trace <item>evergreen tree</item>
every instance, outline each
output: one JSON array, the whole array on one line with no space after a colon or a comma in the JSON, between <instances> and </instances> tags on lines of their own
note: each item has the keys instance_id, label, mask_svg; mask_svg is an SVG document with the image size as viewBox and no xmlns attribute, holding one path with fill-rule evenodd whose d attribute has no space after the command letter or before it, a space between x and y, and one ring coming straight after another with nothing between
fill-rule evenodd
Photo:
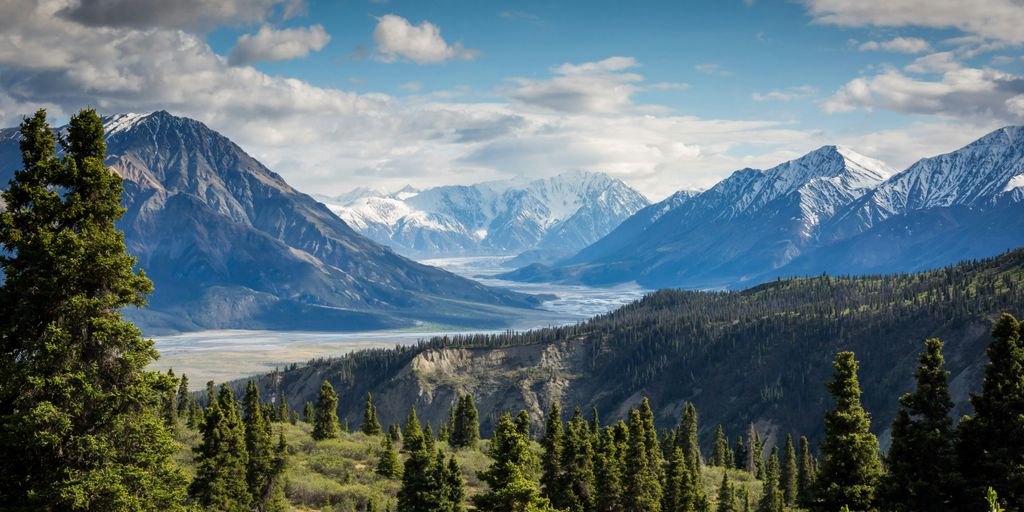
<instances>
[{"instance_id":1,"label":"evergreen tree","mask_svg":"<svg viewBox=\"0 0 1024 512\"><path fill-rule=\"evenodd\" d=\"M784 450L784 460L781 467L780 484L783 493L785 504L789 507L795 507L799 492L798 477L799 470L797 465L795 448L793 442L792 434L787 434L786 442Z\"/></svg>"},{"instance_id":2,"label":"evergreen tree","mask_svg":"<svg viewBox=\"0 0 1024 512\"><path fill-rule=\"evenodd\" d=\"M187 417L187 421L186 426L190 429L195 429L199 426L203 413L201 407L198 403L193 401L189 409Z\"/></svg>"},{"instance_id":3,"label":"evergreen tree","mask_svg":"<svg viewBox=\"0 0 1024 512\"><path fill-rule=\"evenodd\" d=\"M265 503L271 499L273 490L271 484L274 480L278 454L275 450L271 434L269 419L265 415L261 405L259 391L254 382L250 379L247 385L247 390L243 400L246 451L248 460L247 467L247 484L255 508L262 510Z\"/></svg>"},{"instance_id":4,"label":"evergreen tree","mask_svg":"<svg viewBox=\"0 0 1024 512\"><path fill-rule=\"evenodd\" d=\"M142 307L153 286L143 272L134 270L137 260L126 253L123 235L114 225L125 211L121 206L122 179L103 164L106 156L102 122L94 110L83 110L72 117L62 143L64 158L56 157L56 136L48 124L44 109L22 122L20 146L24 165L1 194L6 208L0 215L0 270L5 277L0 290L0 471L0 503L36 510L181 510L187 477L171 460L176 450L174 440L159 416L161 400L174 384L167 377L145 369L157 357L151 340L143 338L138 328L123 319L121 311L129 307Z\"/></svg>"},{"instance_id":5,"label":"evergreen tree","mask_svg":"<svg viewBox=\"0 0 1024 512\"><path fill-rule=\"evenodd\" d=\"M722 482L719 488L718 499L717 512L739 512L739 506L735 491L728 481L728 471L723 471L723 477Z\"/></svg>"},{"instance_id":6,"label":"evergreen tree","mask_svg":"<svg viewBox=\"0 0 1024 512\"><path fill-rule=\"evenodd\" d=\"M367 435L380 435L382 432L382 428L378 420L375 406L373 402L371 393L368 392L366 398L362 427L362 432Z\"/></svg>"},{"instance_id":7,"label":"evergreen tree","mask_svg":"<svg viewBox=\"0 0 1024 512\"><path fill-rule=\"evenodd\" d=\"M427 449L422 440L422 433L420 432L411 438L417 440L405 462L402 474L402 484L398 494L398 510L405 512L434 512L441 509L443 500L442 491L443 482L437 471L436 459L433 453ZM410 438L407 432L406 438L408 446Z\"/></svg>"},{"instance_id":8,"label":"evergreen tree","mask_svg":"<svg viewBox=\"0 0 1024 512\"><path fill-rule=\"evenodd\" d=\"M311 401L306 401L303 410L303 421L307 423L313 423L314 419L314 407Z\"/></svg>"},{"instance_id":9,"label":"evergreen tree","mask_svg":"<svg viewBox=\"0 0 1024 512\"><path fill-rule=\"evenodd\" d=\"M529 441L516 427L510 415L506 413L501 416L497 424L490 447L490 455L493 460L491 466L479 473L479 478L488 485L488 490L473 499L478 509L493 512L530 512L553 511L548 499L542 497L539 491L537 482L531 479L536 463L535 458L529 449Z\"/></svg>"},{"instance_id":10,"label":"evergreen tree","mask_svg":"<svg viewBox=\"0 0 1024 512\"><path fill-rule=\"evenodd\" d=\"M444 486L445 491L442 500L448 506L443 509L452 512L460 512L464 510L463 503L466 497L465 484L462 475L461 469L455 457L451 456L448 461L443 477Z\"/></svg>"},{"instance_id":11,"label":"evergreen tree","mask_svg":"<svg viewBox=\"0 0 1024 512\"><path fill-rule=\"evenodd\" d=\"M629 435L624 460L623 491L623 509L627 512L660 512L662 490L660 484L657 470L651 466L648 448L647 433L640 411L634 409L630 411Z\"/></svg>"},{"instance_id":12,"label":"evergreen tree","mask_svg":"<svg viewBox=\"0 0 1024 512\"><path fill-rule=\"evenodd\" d=\"M167 378L170 385L166 388L162 402L162 416L166 425L173 431L177 425L178 416L177 415L177 400L176 389L178 385L178 381L174 375L173 370L168 370Z\"/></svg>"},{"instance_id":13,"label":"evergreen tree","mask_svg":"<svg viewBox=\"0 0 1024 512\"><path fill-rule=\"evenodd\" d=\"M748 455L743 440L742 434L737 436L736 448L734 452L734 467L740 469L746 470L747 466L747 459Z\"/></svg>"},{"instance_id":14,"label":"evergreen tree","mask_svg":"<svg viewBox=\"0 0 1024 512\"><path fill-rule=\"evenodd\" d=\"M957 448L967 489L962 493L967 501L961 508L981 509L988 486L992 486L1009 511L1024 510L1024 420L1024 342L1021 338L1021 325L1012 315L1004 314L995 323L992 334L993 339L987 349L989 362L985 369L981 394L970 396L975 415L961 423Z\"/></svg>"},{"instance_id":15,"label":"evergreen tree","mask_svg":"<svg viewBox=\"0 0 1024 512\"><path fill-rule=\"evenodd\" d=\"M312 434L313 439L320 440L338 438L340 435L337 413L338 397L332 385L326 380L324 380L321 387L314 414L314 424Z\"/></svg>"},{"instance_id":16,"label":"evergreen tree","mask_svg":"<svg viewBox=\"0 0 1024 512\"><path fill-rule=\"evenodd\" d=\"M811 461L809 442L805 436L801 436L799 440L799 451L800 449L798 472L798 503L805 508L809 506L814 485L814 474Z\"/></svg>"},{"instance_id":17,"label":"evergreen tree","mask_svg":"<svg viewBox=\"0 0 1024 512\"><path fill-rule=\"evenodd\" d=\"M592 406L590 423L591 427L591 432L593 437L595 441L600 437L601 433L601 428L598 410L596 406Z\"/></svg>"},{"instance_id":18,"label":"evergreen tree","mask_svg":"<svg viewBox=\"0 0 1024 512\"><path fill-rule=\"evenodd\" d=\"M698 439L698 420L696 408L693 404L688 402L685 406L683 415L677 431L677 443L682 449L688 464L692 467L699 467L701 463L701 458Z\"/></svg>"},{"instance_id":19,"label":"evergreen tree","mask_svg":"<svg viewBox=\"0 0 1024 512\"><path fill-rule=\"evenodd\" d=\"M479 427L478 413L470 393L460 398L455 414L455 420L450 443L454 448L475 448L480 438Z\"/></svg>"},{"instance_id":20,"label":"evergreen tree","mask_svg":"<svg viewBox=\"0 0 1024 512\"><path fill-rule=\"evenodd\" d=\"M561 509L566 508L562 486L561 471L564 431L558 402L552 402L545 424L545 434L541 441L543 452L541 462L542 473L540 479L541 488L544 494L551 502L554 507Z\"/></svg>"},{"instance_id":21,"label":"evergreen tree","mask_svg":"<svg viewBox=\"0 0 1024 512\"><path fill-rule=\"evenodd\" d=\"M252 498L247 482L248 453L246 449L245 431L243 423L239 416L233 395L229 387L222 385L216 400L209 405L202 430L203 439L200 445L195 449L197 466L196 475L189 489L192 496L204 509L232 512L241 512L249 510Z\"/></svg>"},{"instance_id":22,"label":"evergreen tree","mask_svg":"<svg viewBox=\"0 0 1024 512\"><path fill-rule=\"evenodd\" d=\"M771 453L768 464L765 471L765 476L763 482L763 491L758 507L758 512L782 512L784 509L784 496L779 484L780 478L780 464L777 446Z\"/></svg>"},{"instance_id":23,"label":"evergreen tree","mask_svg":"<svg viewBox=\"0 0 1024 512\"><path fill-rule=\"evenodd\" d=\"M182 374L177 392L177 417L186 417L190 414L191 404L188 387L188 379L186 375Z\"/></svg>"},{"instance_id":24,"label":"evergreen tree","mask_svg":"<svg viewBox=\"0 0 1024 512\"><path fill-rule=\"evenodd\" d=\"M283 476L287 462L288 448L283 428L278 433L278 442L275 451L275 455L274 464L268 484L268 490L263 500L262 512L285 512L290 509L285 494L285 488Z\"/></svg>"},{"instance_id":25,"label":"evergreen tree","mask_svg":"<svg viewBox=\"0 0 1024 512\"><path fill-rule=\"evenodd\" d=\"M831 512L845 505L857 510L869 510L872 506L876 487L882 472L877 438L870 431L870 419L860 402L861 392L857 377L858 365L852 352L839 352L833 365L835 373L828 387L836 406L825 415L825 438L821 446L822 460L821 472L817 478L814 509Z\"/></svg>"},{"instance_id":26,"label":"evergreen tree","mask_svg":"<svg viewBox=\"0 0 1024 512\"><path fill-rule=\"evenodd\" d=\"M668 466L662 488L663 489L661 511L666 512L677 512L692 511L692 504L689 499L688 492L690 485L689 481L691 474L690 469L682 448L677 445L673 450L668 461Z\"/></svg>"},{"instance_id":27,"label":"evergreen tree","mask_svg":"<svg viewBox=\"0 0 1024 512\"><path fill-rule=\"evenodd\" d=\"M925 341L925 351L921 354L915 375L917 383L915 391L900 397L897 415L892 427L892 442L887 458L888 471L879 490L886 509L895 511L946 510L951 506L958 483L952 425L949 415L953 405L947 382L948 374L943 367L942 342L936 338Z\"/></svg>"},{"instance_id":28,"label":"evergreen tree","mask_svg":"<svg viewBox=\"0 0 1024 512\"><path fill-rule=\"evenodd\" d=\"M615 429L609 427L604 429L601 435L595 457L595 482L597 493L595 504L595 510L599 512L623 512L622 481L622 459L615 436Z\"/></svg>"},{"instance_id":29,"label":"evergreen tree","mask_svg":"<svg viewBox=\"0 0 1024 512\"><path fill-rule=\"evenodd\" d=\"M391 438L393 442L401 442L402 440L401 428L396 424L391 424L388 430L388 434Z\"/></svg>"},{"instance_id":30,"label":"evergreen tree","mask_svg":"<svg viewBox=\"0 0 1024 512\"><path fill-rule=\"evenodd\" d=\"M396 478L400 476L402 471L398 455L390 436L383 436L383 440L378 463L376 470L377 474L389 478Z\"/></svg>"},{"instance_id":31,"label":"evergreen tree","mask_svg":"<svg viewBox=\"0 0 1024 512\"><path fill-rule=\"evenodd\" d=\"M416 412L415 406L410 408L403 430L403 450L411 452L415 452L425 446L425 442L422 431Z\"/></svg>"},{"instance_id":32,"label":"evergreen tree","mask_svg":"<svg viewBox=\"0 0 1024 512\"><path fill-rule=\"evenodd\" d=\"M556 506L570 511L579 512L592 510L594 501L596 497L593 466L594 452L591 442L590 425L585 421L579 408L576 408L573 416L567 426L561 464L562 470L561 474L562 482L560 487L563 492L562 504Z\"/></svg>"},{"instance_id":33,"label":"evergreen tree","mask_svg":"<svg viewBox=\"0 0 1024 512\"><path fill-rule=\"evenodd\" d=\"M662 451L658 441L657 431L654 424L654 413L650 406L648 398L643 397L639 411L644 432L644 439L648 461L648 466L660 480L662 476L662 467L664 459L662 455ZM687 455L685 451L683 455Z\"/></svg>"},{"instance_id":34,"label":"evergreen tree","mask_svg":"<svg viewBox=\"0 0 1024 512\"><path fill-rule=\"evenodd\" d=\"M527 411L523 410L517 415L515 422L517 430L529 439L532 439L531 432L531 420Z\"/></svg>"},{"instance_id":35,"label":"evergreen tree","mask_svg":"<svg viewBox=\"0 0 1024 512\"><path fill-rule=\"evenodd\" d=\"M728 440L724 432L723 426L720 423L716 428L714 436L714 446L712 458L713 460L713 465L724 468L728 466L727 461L727 457L729 449Z\"/></svg>"},{"instance_id":36,"label":"evergreen tree","mask_svg":"<svg viewBox=\"0 0 1024 512\"><path fill-rule=\"evenodd\" d=\"M758 461L761 457L758 436L753 423L751 423L748 430L747 443L748 448L745 451L745 458L744 467L751 475L758 476Z\"/></svg>"}]
</instances>

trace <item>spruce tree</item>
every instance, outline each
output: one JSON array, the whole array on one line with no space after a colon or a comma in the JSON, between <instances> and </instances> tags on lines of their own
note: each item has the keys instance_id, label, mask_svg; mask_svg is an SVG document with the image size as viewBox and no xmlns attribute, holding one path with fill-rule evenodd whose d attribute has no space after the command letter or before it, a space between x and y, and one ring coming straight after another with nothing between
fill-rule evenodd
<instances>
[{"instance_id":1,"label":"spruce tree","mask_svg":"<svg viewBox=\"0 0 1024 512\"><path fill-rule=\"evenodd\" d=\"M558 402L552 402L545 424L545 434L541 441L543 451L541 461L541 472L540 482L543 493L551 502L554 507L561 509L566 508L561 482L562 455L564 439L564 431Z\"/></svg>"},{"instance_id":2,"label":"spruce tree","mask_svg":"<svg viewBox=\"0 0 1024 512\"><path fill-rule=\"evenodd\" d=\"M320 390L314 414L314 424L312 434L313 439L318 440L332 439L340 437L339 427L337 413L338 397L332 385L326 380L324 380Z\"/></svg>"},{"instance_id":3,"label":"spruce tree","mask_svg":"<svg viewBox=\"0 0 1024 512\"><path fill-rule=\"evenodd\" d=\"M523 410L517 415L515 420L516 428L525 436L529 439L532 439L531 432L531 420L527 411Z\"/></svg>"},{"instance_id":4,"label":"spruce tree","mask_svg":"<svg viewBox=\"0 0 1024 512\"><path fill-rule=\"evenodd\" d=\"M0 290L0 429L0 503L36 510L181 510L187 477L172 461L176 443L158 414L161 400L174 384L167 377L145 369L157 356L153 343L120 313L129 307L143 307L153 285L142 271L134 271L137 260L126 253L123 233L114 226L126 211L121 206L122 179L105 166L106 151L102 122L94 110L83 110L72 117L62 142L63 158L56 157L56 138L42 109L22 122L20 146L23 164L1 195L6 208L0 215L0 270L5 277Z\"/></svg>"},{"instance_id":5,"label":"spruce tree","mask_svg":"<svg viewBox=\"0 0 1024 512\"><path fill-rule=\"evenodd\" d=\"M857 377L858 365L852 352L839 352L833 365L835 372L828 388L835 403L835 408L825 415L825 437L821 447L822 460L820 473L817 479L813 509L831 512L847 504L855 510L870 510L873 504L876 487L882 474L878 442L870 430L870 418L861 405L861 392Z\"/></svg>"},{"instance_id":6,"label":"spruce tree","mask_svg":"<svg viewBox=\"0 0 1024 512\"><path fill-rule=\"evenodd\" d=\"M624 510L628 512L660 512L662 491L657 470L651 466L647 440L648 432L644 424L640 411L634 409L630 411L629 435L624 461L623 490L623 498Z\"/></svg>"},{"instance_id":7,"label":"spruce tree","mask_svg":"<svg viewBox=\"0 0 1024 512\"><path fill-rule=\"evenodd\" d=\"M698 440L698 420L696 408L693 404L688 402L685 406L683 415L679 426L677 430L677 443L682 449L688 464L692 467L699 467L701 463L701 458Z\"/></svg>"},{"instance_id":8,"label":"spruce tree","mask_svg":"<svg viewBox=\"0 0 1024 512\"><path fill-rule=\"evenodd\" d=\"M474 497L474 502L478 509L493 512L530 512L553 511L548 499L541 496L538 487L538 483L531 478L537 463L529 447L529 441L516 427L510 415L506 413L499 418L490 447L490 455L493 461L489 467L478 474L479 478L488 485L488 491Z\"/></svg>"},{"instance_id":9,"label":"spruce tree","mask_svg":"<svg viewBox=\"0 0 1024 512\"><path fill-rule=\"evenodd\" d=\"M445 509L449 512L460 512L464 510L463 502L466 496L465 483L463 479L461 469L455 457L451 456L448 460L442 479L444 483L443 487L445 490L442 500L446 505Z\"/></svg>"},{"instance_id":10,"label":"spruce tree","mask_svg":"<svg viewBox=\"0 0 1024 512\"><path fill-rule=\"evenodd\" d=\"M809 442L805 436L801 436L799 440L799 448L800 452L799 456L798 475L798 503L803 507L808 507L812 496L815 479L811 461Z\"/></svg>"},{"instance_id":11,"label":"spruce tree","mask_svg":"<svg viewBox=\"0 0 1024 512\"><path fill-rule=\"evenodd\" d=\"M748 454L744 444L742 433L737 438L736 448L734 452L734 467L741 469L746 470L747 466L747 460Z\"/></svg>"},{"instance_id":12,"label":"spruce tree","mask_svg":"<svg viewBox=\"0 0 1024 512\"><path fill-rule=\"evenodd\" d=\"M689 480L691 476L690 468L682 448L676 445L670 455L664 481L662 487L662 500L661 511L666 512L675 512L692 511L692 505L688 493L690 486Z\"/></svg>"},{"instance_id":13,"label":"spruce tree","mask_svg":"<svg viewBox=\"0 0 1024 512\"><path fill-rule=\"evenodd\" d=\"M798 477L799 470L797 465L795 448L793 442L792 434L787 434L786 443L784 449L784 460L781 467L780 484L783 493L785 504L789 507L795 507L799 492Z\"/></svg>"},{"instance_id":14,"label":"spruce tree","mask_svg":"<svg viewBox=\"0 0 1024 512\"><path fill-rule=\"evenodd\" d=\"M782 512L784 509L784 496L779 484L780 478L780 464L777 446L772 452L765 470L762 495L758 507L758 512Z\"/></svg>"},{"instance_id":15,"label":"spruce tree","mask_svg":"<svg viewBox=\"0 0 1024 512\"><path fill-rule=\"evenodd\" d=\"M173 374L173 370L169 370L167 374L168 381L171 385L166 388L162 402L162 410L161 414L165 423L172 431L176 428L178 420L177 411L178 410L176 389L178 385L178 381Z\"/></svg>"},{"instance_id":16,"label":"spruce tree","mask_svg":"<svg viewBox=\"0 0 1024 512\"><path fill-rule=\"evenodd\" d=\"M730 484L728 478L728 471L723 469L723 477L718 494L718 502L716 512L739 512L739 506L737 502L736 492Z\"/></svg>"},{"instance_id":17,"label":"spruce tree","mask_svg":"<svg viewBox=\"0 0 1024 512\"><path fill-rule=\"evenodd\" d=\"M641 417L644 433L644 438L648 460L648 467L652 469L659 480L662 478L663 472L662 466L664 459L658 437L654 422L654 413L650 406L649 398L643 397L639 411Z\"/></svg>"},{"instance_id":18,"label":"spruce tree","mask_svg":"<svg viewBox=\"0 0 1024 512\"><path fill-rule=\"evenodd\" d=\"M761 453L759 448L758 435L752 422L749 427L746 446L744 468L752 475L756 477L758 476L758 461L761 457Z\"/></svg>"},{"instance_id":19,"label":"spruce tree","mask_svg":"<svg viewBox=\"0 0 1024 512\"><path fill-rule=\"evenodd\" d=\"M191 409L191 402L188 387L188 379L186 375L182 374L177 392L177 416L183 418L187 417Z\"/></svg>"},{"instance_id":20,"label":"spruce tree","mask_svg":"<svg viewBox=\"0 0 1024 512\"><path fill-rule=\"evenodd\" d=\"M306 401L303 410L303 421L307 423L313 423L314 419L314 407L312 401Z\"/></svg>"},{"instance_id":21,"label":"spruce tree","mask_svg":"<svg viewBox=\"0 0 1024 512\"><path fill-rule=\"evenodd\" d=\"M727 462L727 456L729 449L728 440L724 432L723 426L720 423L716 428L714 436L714 446L712 458L713 460L713 465L724 468L728 466Z\"/></svg>"},{"instance_id":22,"label":"spruce tree","mask_svg":"<svg viewBox=\"0 0 1024 512\"><path fill-rule=\"evenodd\" d=\"M229 387L222 385L216 400L208 407L202 431L202 443L195 449L197 466L196 475L189 488L190 493L203 509L231 512L249 511L252 499L247 478L248 457L246 448L245 429L242 420L239 416L233 395Z\"/></svg>"},{"instance_id":23,"label":"spruce tree","mask_svg":"<svg viewBox=\"0 0 1024 512\"><path fill-rule=\"evenodd\" d=\"M475 448L480 438L479 427L478 413L470 393L460 398L455 414L455 419L453 431L451 435L452 439L450 444L455 448Z\"/></svg>"},{"instance_id":24,"label":"spruce tree","mask_svg":"<svg viewBox=\"0 0 1024 512\"><path fill-rule=\"evenodd\" d=\"M403 450L411 452L415 452L425 446L425 441L423 435L423 431L417 416L415 406L412 406L407 416L403 430Z\"/></svg>"},{"instance_id":25,"label":"spruce tree","mask_svg":"<svg viewBox=\"0 0 1024 512\"><path fill-rule=\"evenodd\" d=\"M928 339L925 343L925 351L921 354L915 375L917 384L915 391L900 397L897 415L892 428L892 443L887 456L887 473L879 490L885 509L895 511L944 510L951 507L958 483L952 422L949 415L953 405L947 382L948 374L943 368L942 343L939 339Z\"/></svg>"},{"instance_id":26,"label":"spruce tree","mask_svg":"<svg viewBox=\"0 0 1024 512\"><path fill-rule=\"evenodd\" d=\"M435 512L441 508L443 498L441 494L442 478L438 473L434 453L428 450L422 441L422 432L412 438L417 440L413 445L408 458L406 459L402 473L402 484L398 494L398 509L404 512ZM410 436L406 435L407 442Z\"/></svg>"},{"instance_id":27,"label":"spruce tree","mask_svg":"<svg viewBox=\"0 0 1024 512\"><path fill-rule=\"evenodd\" d=\"M593 466L594 452L591 442L590 426L583 417L580 409L576 408L574 414L567 426L561 463L562 469L562 482L560 486L564 494L562 502L558 507L571 511L579 512L592 510L593 504L596 497Z\"/></svg>"},{"instance_id":28,"label":"spruce tree","mask_svg":"<svg viewBox=\"0 0 1024 512\"><path fill-rule=\"evenodd\" d=\"M278 454L276 452L272 438L269 419L265 415L261 405L259 391L254 382L250 379L247 385L247 390L243 400L244 420L246 449L248 461L247 466L247 482L254 508L262 510L266 502L271 499L272 490L271 484L274 480Z\"/></svg>"},{"instance_id":29,"label":"spruce tree","mask_svg":"<svg viewBox=\"0 0 1024 512\"><path fill-rule=\"evenodd\" d=\"M375 406L373 402L371 393L368 392L366 398L362 427L362 432L367 435L380 435L382 432L382 428L378 420Z\"/></svg>"},{"instance_id":30,"label":"spruce tree","mask_svg":"<svg viewBox=\"0 0 1024 512\"><path fill-rule=\"evenodd\" d=\"M957 448L967 486L962 494L965 499L962 508L979 509L983 506L988 486L992 487L1009 511L1024 509L1024 419L1024 342L1021 338L1021 325L1013 316L1004 313L995 323L987 353L989 361L985 369L981 395L971 395L974 416L961 422Z\"/></svg>"},{"instance_id":31,"label":"spruce tree","mask_svg":"<svg viewBox=\"0 0 1024 512\"><path fill-rule=\"evenodd\" d=\"M622 459L616 439L614 428L608 427L602 431L595 457L595 483L597 494L595 501L595 510L599 512L620 512L624 510L622 492Z\"/></svg>"},{"instance_id":32,"label":"spruce tree","mask_svg":"<svg viewBox=\"0 0 1024 512\"><path fill-rule=\"evenodd\" d=\"M382 444L378 462L376 469L377 474L389 478L396 478L400 476L402 471L398 455L390 436L383 436Z\"/></svg>"}]
</instances>

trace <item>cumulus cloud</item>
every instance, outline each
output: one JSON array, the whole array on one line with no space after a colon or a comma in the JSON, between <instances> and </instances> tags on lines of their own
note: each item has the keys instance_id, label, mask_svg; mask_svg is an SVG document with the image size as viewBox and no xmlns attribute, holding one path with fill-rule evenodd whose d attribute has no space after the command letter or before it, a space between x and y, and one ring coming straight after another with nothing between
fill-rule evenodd
<instances>
[{"instance_id":1,"label":"cumulus cloud","mask_svg":"<svg viewBox=\"0 0 1024 512\"><path fill-rule=\"evenodd\" d=\"M953 52L938 52L929 55L917 58L910 64L905 67L906 71L917 73L942 73L959 69L963 66L960 63Z\"/></svg>"},{"instance_id":2,"label":"cumulus cloud","mask_svg":"<svg viewBox=\"0 0 1024 512\"><path fill-rule=\"evenodd\" d=\"M916 26L934 28L953 28L989 39L1012 43L1024 43L1024 4L1016 0L975 0L968 2L961 0L802 0L815 20L820 23L857 27L868 26L889 27Z\"/></svg>"},{"instance_id":3,"label":"cumulus cloud","mask_svg":"<svg viewBox=\"0 0 1024 512\"><path fill-rule=\"evenodd\" d=\"M815 95L818 91L815 87L808 85L804 85L789 88L773 90L765 93L754 92L751 97L755 101L761 102L770 101L776 101L787 102Z\"/></svg>"},{"instance_id":4,"label":"cumulus cloud","mask_svg":"<svg viewBox=\"0 0 1024 512\"><path fill-rule=\"evenodd\" d=\"M556 111L567 112L613 113L628 110L634 107L630 97L641 89L638 83L644 79L641 75L625 71L637 67L637 62L632 57L611 57L601 61L579 64L566 63L556 67L552 71L556 76L550 79L538 80L519 78L512 79L514 86L503 91L510 97L522 103Z\"/></svg>"},{"instance_id":5,"label":"cumulus cloud","mask_svg":"<svg viewBox=\"0 0 1024 512\"><path fill-rule=\"evenodd\" d=\"M898 37L893 39L885 41L869 41L862 43L859 47L859 51L887 51L891 52L912 54L925 52L931 50L931 45L923 39L919 38L912 38Z\"/></svg>"},{"instance_id":6,"label":"cumulus cloud","mask_svg":"<svg viewBox=\"0 0 1024 512\"><path fill-rule=\"evenodd\" d=\"M280 8L282 17L286 18L301 12L305 9L303 0L77 0L59 10L59 15L79 23L92 26L148 28L146 27L189 28L201 24L258 22L267 19L276 8Z\"/></svg>"},{"instance_id":7,"label":"cumulus cloud","mask_svg":"<svg viewBox=\"0 0 1024 512\"><path fill-rule=\"evenodd\" d=\"M450 45L443 38L439 27L426 20L415 26L404 18L393 14L388 14L379 18L373 33L378 58L385 62L392 62L404 59L420 64L438 63L453 59L468 60L474 59L480 54L476 50L465 48L458 42Z\"/></svg>"},{"instance_id":8,"label":"cumulus cloud","mask_svg":"<svg viewBox=\"0 0 1024 512\"><path fill-rule=\"evenodd\" d=\"M312 51L319 51L331 40L330 36L320 24L309 27L290 28L278 30L266 25L262 26L257 33L241 35L238 39L236 45L229 55L229 64L234 65L244 65L262 61L272 61L287 60L306 56Z\"/></svg>"},{"instance_id":9,"label":"cumulus cloud","mask_svg":"<svg viewBox=\"0 0 1024 512\"><path fill-rule=\"evenodd\" d=\"M875 76L857 78L844 85L820 106L827 113L845 112L857 109L873 110L880 109L912 114L926 114L960 119L979 124L995 121L1006 122L1020 122L1022 118L1019 111L1015 111L1013 99L1024 93L1024 77L989 68L971 68L956 66L936 67L934 62L920 69L945 69L939 80L927 80L910 77L895 69L888 69Z\"/></svg>"}]
</instances>

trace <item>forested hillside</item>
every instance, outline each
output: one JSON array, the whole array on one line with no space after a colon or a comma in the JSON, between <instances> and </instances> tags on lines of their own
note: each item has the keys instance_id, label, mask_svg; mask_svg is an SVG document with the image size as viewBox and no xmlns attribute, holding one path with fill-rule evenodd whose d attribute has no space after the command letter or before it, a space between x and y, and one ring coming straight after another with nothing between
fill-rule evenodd
<instances>
[{"instance_id":1,"label":"forested hillside","mask_svg":"<svg viewBox=\"0 0 1024 512\"><path fill-rule=\"evenodd\" d=\"M815 441L822 435L820 420L828 403L825 386L833 357L841 350L855 350L861 363L865 407L872 413L872 430L881 434L883 447L897 406L896 396L911 388L917 353L924 338L938 337L944 340L956 417L968 411L967 394L978 387L992 320L1004 310L1019 316L1024 308L1024 250L919 274L858 277L822 277L776 281L739 292L660 291L611 313L574 326L492 336L432 339L414 347L360 352L268 376L261 381L265 392L282 392L292 404L309 400L326 378L340 391L339 411L354 422L359 418L360 400L368 390L380 398L378 409L384 423L397 423L412 404L426 420L437 423L446 416L457 396L471 392L476 396L484 430L489 432L501 411L526 409L537 422L552 401L597 407L612 419L620 419L641 395L650 396L660 428L669 426L679 415L683 402L692 401L702 413L702 442L710 443L710 426L722 423L729 432L739 432L752 421L773 440L781 432L802 432Z\"/></svg>"}]
</instances>

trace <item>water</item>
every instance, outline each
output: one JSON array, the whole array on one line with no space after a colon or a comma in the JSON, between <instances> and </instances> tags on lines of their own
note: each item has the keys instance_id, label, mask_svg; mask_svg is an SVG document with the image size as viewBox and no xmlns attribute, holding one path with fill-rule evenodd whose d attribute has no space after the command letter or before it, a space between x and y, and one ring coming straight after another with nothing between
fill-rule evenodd
<instances>
[{"instance_id":1,"label":"water","mask_svg":"<svg viewBox=\"0 0 1024 512\"><path fill-rule=\"evenodd\" d=\"M186 373L194 390L202 388L207 380L219 382L272 371L293 363L305 363L312 359L341 355L356 350L413 344L422 339L453 333L425 326L419 329L349 332L264 331L254 330L209 330L154 338L161 357L152 367L162 370L173 368L177 374ZM607 288L541 283L520 283L501 280L493 276L508 269L501 266L506 258L494 257L472 258L452 258L425 260L423 263L443 268L457 274L475 279L487 285L505 288L525 293L550 295L556 297L543 303L540 312L526 315L515 323L514 328L520 330L574 323L611 310L638 299L649 291L632 283ZM461 331L465 333L494 331Z\"/></svg>"}]
</instances>

